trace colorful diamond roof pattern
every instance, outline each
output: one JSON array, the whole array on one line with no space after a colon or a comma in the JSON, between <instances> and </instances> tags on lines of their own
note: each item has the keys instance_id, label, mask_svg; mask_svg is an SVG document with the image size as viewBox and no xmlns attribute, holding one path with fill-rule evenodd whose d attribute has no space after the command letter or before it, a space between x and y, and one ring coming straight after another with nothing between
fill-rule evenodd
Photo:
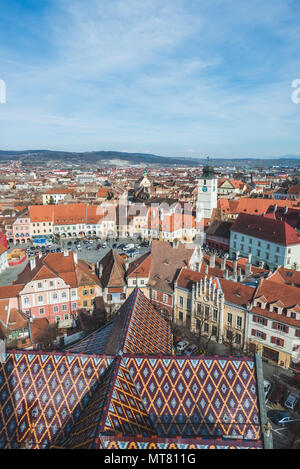
<instances>
[{"instance_id":1,"label":"colorful diamond roof pattern","mask_svg":"<svg viewBox=\"0 0 300 469\"><path fill-rule=\"evenodd\" d=\"M172 354L172 335L170 325L153 306L140 289L135 289L132 295L132 302L125 303L127 310L127 319L124 332L122 351L125 353L162 354Z\"/></svg>"},{"instance_id":2,"label":"colorful diamond roof pattern","mask_svg":"<svg viewBox=\"0 0 300 469\"><path fill-rule=\"evenodd\" d=\"M241 435L246 439L260 439L260 425L254 361L250 359L210 358L182 358L168 357L160 358L140 357L124 357L124 363L129 371L159 436L172 436L176 435L193 436L200 436Z\"/></svg>"},{"instance_id":3,"label":"colorful diamond roof pattern","mask_svg":"<svg viewBox=\"0 0 300 469\"><path fill-rule=\"evenodd\" d=\"M156 311L148 308L148 300L136 289L116 318L107 335L109 341L118 336L118 353L112 355L92 354L95 350L103 350L102 335L93 334L80 343L75 353L18 352L12 351L7 354L5 363L0 365L0 448L19 448L21 444L34 448L145 448L149 449L214 448L263 448L257 393L256 362L252 358L189 357L176 357L169 353L169 332L160 317L155 318ZM147 330L144 344L140 343L143 329ZM153 355L157 348L162 351ZM99 340L99 349L97 349L97 336ZM142 324L149 317L149 323Z\"/></svg>"},{"instance_id":4,"label":"colorful diamond roof pattern","mask_svg":"<svg viewBox=\"0 0 300 469\"><path fill-rule=\"evenodd\" d=\"M71 352L105 354L117 354L118 352L129 353L158 354L172 354L172 335L170 325L165 319L153 306L140 289L135 289L122 306L113 320L100 330L92 334L77 344L67 349Z\"/></svg>"},{"instance_id":5,"label":"colorful diamond roof pattern","mask_svg":"<svg viewBox=\"0 0 300 469\"><path fill-rule=\"evenodd\" d=\"M106 357L96 357L69 355L56 353L36 352L16 352L8 354L5 364L0 365L0 448L13 448L24 441L32 441L32 447L45 448L55 439L62 427L72 427L82 411L89 402L105 371L112 362L112 358Z\"/></svg>"}]
</instances>

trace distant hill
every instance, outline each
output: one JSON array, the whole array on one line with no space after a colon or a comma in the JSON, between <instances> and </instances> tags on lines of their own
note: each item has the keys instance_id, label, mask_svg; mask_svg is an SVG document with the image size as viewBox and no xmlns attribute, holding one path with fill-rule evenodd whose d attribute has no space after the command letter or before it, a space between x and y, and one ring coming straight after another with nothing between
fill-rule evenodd
<instances>
[{"instance_id":1,"label":"distant hill","mask_svg":"<svg viewBox=\"0 0 300 469\"><path fill-rule=\"evenodd\" d=\"M201 165L206 162L206 159L200 158L181 157L181 158L161 156L152 154L138 153L130 153L113 151L75 152L70 152L43 150L5 151L0 151L0 161L19 160L25 165L49 164L52 162L59 162L62 164L75 164L84 165L89 164L103 166L134 166L138 165L149 166L172 166L177 165L196 166ZM285 155L281 157L260 158L217 158L211 159L211 163L216 166L257 167L268 167L274 165L294 167L300 165L300 155Z\"/></svg>"}]
</instances>

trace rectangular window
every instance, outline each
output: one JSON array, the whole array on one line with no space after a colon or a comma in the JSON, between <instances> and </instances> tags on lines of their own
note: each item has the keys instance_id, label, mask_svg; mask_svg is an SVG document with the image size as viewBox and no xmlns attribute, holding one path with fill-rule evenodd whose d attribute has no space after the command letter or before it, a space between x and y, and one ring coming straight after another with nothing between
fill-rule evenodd
<instances>
[{"instance_id":1,"label":"rectangular window","mask_svg":"<svg viewBox=\"0 0 300 469\"><path fill-rule=\"evenodd\" d=\"M241 344L241 335L240 334L236 334L235 337L235 343L239 345Z\"/></svg>"},{"instance_id":2,"label":"rectangular window","mask_svg":"<svg viewBox=\"0 0 300 469\"><path fill-rule=\"evenodd\" d=\"M183 321L183 312L179 311L179 321Z\"/></svg>"},{"instance_id":3,"label":"rectangular window","mask_svg":"<svg viewBox=\"0 0 300 469\"><path fill-rule=\"evenodd\" d=\"M66 292L62 292L62 296L61 294L62 299L67 298L67 293Z\"/></svg>"},{"instance_id":4,"label":"rectangular window","mask_svg":"<svg viewBox=\"0 0 300 469\"><path fill-rule=\"evenodd\" d=\"M62 311L67 311L67 306L68 305L64 304L62 306Z\"/></svg>"},{"instance_id":5,"label":"rectangular window","mask_svg":"<svg viewBox=\"0 0 300 469\"><path fill-rule=\"evenodd\" d=\"M39 308L39 314L44 314L45 310L44 312L44 308Z\"/></svg>"},{"instance_id":6,"label":"rectangular window","mask_svg":"<svg viewBox=\"0 0 300 469\"><path fill-rule=\"evenodd\" d=\"M39 289L42 288L42 283L40 282L39 281L37 286Z\"/></svg>"},{"instance_id":7,"label":"rectangular window","mask_svg":"<svg viewBox=\"0 0 300 469\"><path fill-rule=\"evenodd\" d=\"M213 320L216 321L218 320L218 311L219 310L215 309L213 311Z\"/></svg>"},{"instance_id":8,"label":"rectangular window","mask_svg":"<svg viewBox=\"0 0 300 469\"><path fill-rule=\"evenodd\" d=\"M227 315L227 323L228 325L232 325L232 315L233 314L229 313Z\"/></svg>"},{"instance_id":9,"label":"rectangular window","mask_svg":"<svg viewBox=\"0 0 300 469\"><path fill-rule=\"evenodd\" d=\"M238 316L237 315L236 322L237 328L240 329L242 328L242 317Z\"/></svg>"},{"instance_id":10,"label":"rectangular window","mask_svg":"<svg viewBox=\"0 0 300 469\"><path fill-rule=\"evenodd\" d=\"M209 324L208 323L204 323L204 331L205 333L209 333Z\"/></svg>"},{"instance_id":11,"label":"rectangular window","mask_svg":"<svg viewBox=\"0 0 300 469\"><path fill-rule=\"evenodd\" d=\"M38 302L41 303L43 302L43 296L38 296Z\"/></svg>"},{"instance_id":12,"label":"rectangular window","mask_svg":"<svg viewBox=\"0 0 300 469\"><path fill-rule=\"evenodd\" d=\"M179 304L182 308L183 306L183 298L181 295L179 298Z\"/></svg>"},{"instance_id":13,"label":"rectangular window","mask_svg":"<svg viewBox=\"0 0 300 469\"><path fill-rule=\"evenodd\" d=\"M187 310L189 310L190 312L191 308L191 299L187 299Z\"/></svg>"},{"instance_id":14,"label":"rectangular window","mask_svg":"<svg viewBox=\"0 0 300 469\"><path fill-rule=\"evenodd\" d=\"M217 335L217 327L216 326L212 326L212 336L216 337Z\"/></svg>"},{"instance_id":15,"label":"rectangular window","mask_svg":"<svg viewBox=\"0 0 300 469\"><path fill-rule=\"evenodd\" d=\"M53 311L54 313L59 312L59 307L58 306L54 306L53 309Z\"/></svg>"}]
</instances>

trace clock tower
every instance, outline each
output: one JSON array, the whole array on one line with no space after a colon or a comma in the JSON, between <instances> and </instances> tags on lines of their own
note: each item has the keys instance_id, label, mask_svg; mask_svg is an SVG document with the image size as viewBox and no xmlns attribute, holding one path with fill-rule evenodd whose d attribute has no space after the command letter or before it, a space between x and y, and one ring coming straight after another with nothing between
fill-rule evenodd
<instances>
[{"instance_id":1,"label":"clock tower","mask_svg":"<svg viewBox=\"0 0 300 469\"><path fill-rule=\"evenodd\" d=\"M208 165L204 166L202 175L198 181L198 193L196 207L197 217L198 222L203 218L211 218L212 214L214 208L217 208L217 178L213 168L210 164L209 157L208 158L207 164Z\"/></svg>"}]
</instances>

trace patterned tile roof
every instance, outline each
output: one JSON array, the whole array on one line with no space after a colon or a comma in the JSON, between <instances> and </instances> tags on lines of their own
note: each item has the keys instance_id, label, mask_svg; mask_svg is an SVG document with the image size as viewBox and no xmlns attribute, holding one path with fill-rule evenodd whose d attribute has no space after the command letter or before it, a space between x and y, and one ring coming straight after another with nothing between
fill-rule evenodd
<instances>
[{"instance_id":1,"label":"patterned tile roof","mask_svg":"<svg viewBox=\"0 0 300 469\"><path fill-rule=\"evenodd\" d=\"M115 354L92 355L93 351L103 351L102 334L107 334L108 342L112 339L108 329L114 330L116 326L111 324L81 342L70 351L63 353L27 352L12 351L5 356L5 363L0 365L0 448L15 448L21 445L36 448L145 448L149 449L216 448L262 448L261 419L258 403L257 384L255 360L247 357L174 357L168 351L169 341L159 334L165 328L156 326L155 310L149 310L149 302L141 292L136 289L129 298L115 321L121 320L122 328L117 330L121 338ZM151 353L161 347L160 355ZM142 342L141 329L144 330L144 346Z\"/></svg>"},{"instance_id":2,"label":"patterned tile roof","mask_svg":"<svg viewBox=\"0 0 300 469\"><path fill-rule=\"evenodd\" d=\"M90 400L95 387L106 369L113 360L108 357L97 357L70 355L57 353L35 352L10 352L7 357L5 364L0 365L0 448L11 448L16 447L18 443L28 438L34 442L33 447L43 448L48 446L63 426L72 426L82 410Z\"/></svg>"},{"instance_id":3,"label":"patterned tile roof","mask_svg":"<svg viewBox=\"0 0 300 469\"><path fill-rule=\"evenodd\" d=\"M153 306L140 289L135 289L128 298L112 321L103 328L87 337L77 344L68 349L71 351L81 353L116 354L121 351L122 353L165 354L172 354L172 334L169 324Z\"/></svg>"},{"instance_id":4,"label":"patterned tile roof","mask_svg":"<svg viewBox=\"0 0 300 469\"><path fill-rule=\"evenodd\" d=\"M247 439L260 439L260 423L257 396L255 370L255 362L251 359L206 357L208 358L162 357L134 357L124 357L124 361L130 373L138 391L159 435L168 437L176 435L199 436L241 435Z\"/></svg>"},{"instance_id":5,"label":"patterned tile roof","mask_svg":"<svg viewBox=\"0 0 300 469\"><path fill-rule=\"evenodd\" d=\"M172 353L172 335L169 323L156 311L151 303L146 297L141 290L135 289L132 294L132 303L127 303L128 311L123 340L123 345L122 349L124 353L132 353L155 354L163 353L168 354Z\"/></svg>"}]
</instances>

